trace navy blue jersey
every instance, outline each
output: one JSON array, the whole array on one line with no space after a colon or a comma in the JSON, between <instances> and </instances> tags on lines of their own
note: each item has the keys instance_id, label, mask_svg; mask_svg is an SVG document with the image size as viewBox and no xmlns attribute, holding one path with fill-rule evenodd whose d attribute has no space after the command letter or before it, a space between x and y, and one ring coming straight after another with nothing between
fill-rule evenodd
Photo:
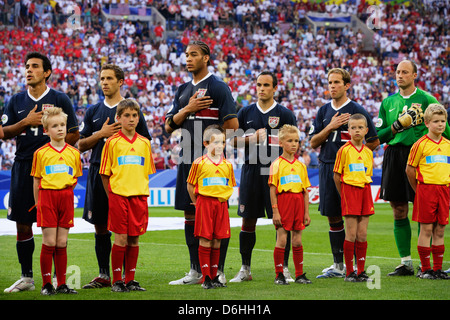
<instances>
[{"instance_id":1,"label":"navy blue jersey","mask_svg":"<svg viewBox=\"0 0 450 320\"><path fill-rule=\"evenodd\" d=\"M190 140L184 140L189 138L182 135L180 156L184 156L181 161L185 163L191 163L197 158L203 155L203 132L206 127L213 124L222 124L228 120L236 117L236 104L231 94L231 91L227 84L217 77L209 73L206 77L194 85L193 81L182 84L178 89L175 95L172 107L166 115L166 119L171 118L187 105L191 97L198 91L197 97L210 96L213 102L209 108L201 110L188 116L180 127L190 132ZM187 149L191 149L188 154Z\"/></svg>"},{"instance_id":2,"label":"navy blue jersey","mask_svg":"<svg viewBox=\"0 0 450 320\"><path fill-rule=\"evenodd\" d=\"M82 123L80 126L80 138L85 138L100 130L109 116L109 124L114 123L116 114L117 106L108 106L103 101L88 108ZM99 140L97 144L93 147L90 159L90 163L99 165L101 161L101 156L102 150L107 138ZM145 137L151 140L146 123L145 119L141 111L140 114L140 119L135 131Z\"/></svg>"},{"instance_id":3,"label":"navy blue jersey","mask_svg":"<svg viewBox=\"0 0 450 320\"><path fill-rule=\"evenodd\" d=\"M260 107L258 103L251 104L246 107L241 108L238 113L239 129L244 130L244 136L249 136L254 134L259 129L266 128L267 138L265 142L257 145L256 147L251 145L245 147L245 164L259 164L268 165L282 154L282 149L278 143L278 130L285 124L297 126L296 118L293 112L282 105L278 104L275 102L269 109L264 112Z\"/></svg>"},{"instance_id":4,"label":"navy blue jersey","mask_svg":"<svg viewBox=\"0 0 450 320\"><path fill-rule=\"evenodd\" d=\"M314 121L309 133L311 137L320 132L330 123L332 117L338 112L341 114L347 113L351 114L360 113L366 117L369 129L367 134L365 137L366 142L370 142L375 140L378 138L376 129L370 116L366 110L360 105L352 100L348 99L346 103L341 107L338 110L333 107L332 102L327 103L320 108ZM350 136L348 132L348 125L346 124L331 133L326 141L322 144L319 156L319 160L326 163L335 163L336 155L340 147L350 140Z\"/></svg>"},{"instance_id":5,"label":"navy blue jersey","mask_svg":"<svg viewBox=\"0 0 450 320\"><path fill-rule=\"evenodd\" d=\"M47 87L46 91L37 101L26 91L15 94L11 99L6 108L2 117L2 124L5 127L15 124L26 118L30 111L37 105L36 113L50 107L57 107L62 108L64 112L68 115L67 124L67 132L74 132L78 130L78 124L72 103L66 94ZM43 126L41 125L35 127L28 127L20 134L16 137L17 145L15 160L32 160L34 152L39 148L50 141L48 135L44 133Z\"/></svg>"}]
</instances>

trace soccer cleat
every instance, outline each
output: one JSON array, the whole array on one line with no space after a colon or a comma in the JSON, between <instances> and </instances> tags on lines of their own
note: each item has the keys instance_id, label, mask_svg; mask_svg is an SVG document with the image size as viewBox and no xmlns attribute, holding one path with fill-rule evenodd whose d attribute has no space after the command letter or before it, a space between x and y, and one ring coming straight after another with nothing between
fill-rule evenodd
<instances>
[{"instance_id":1,"label":"soccer cleat","mask_svg":"<svg viewBox=\"0 0 450 320\"><path fill-rule=\"evenodd\" d=\"M218 280L221 284L226 285L227 281L225 275L223 271L218 270L217 272Z\"/></svg>"},{"instance_id":2,"label":"soccer cleat","mask_svg":"<svg viewBox=\"0 0 450 320\"><path fill-rule=\"evenodd\" d=\"M306 273L303 273L303 274L297 277L296 276L295 283L304 284L311 284L312 282L308 279L306 277Z\"/></svg>"},{"instance_id":3,"label":"soccer cleat","mask_svg":"<svg viewBox=\"0 0 450 320\"><path fill-rule=\"evenodd\" d=\"M449 268L443 272L445 272L445 273L449 274L450 272L450 268Z\"/></svg>"},{"instance_id":4,"label":"soccer cleat","mask_svg":"<svg viewBox=\"0 0 450 320\"><path fill-rule=\"evenodd\" d=\"M428 269L430 270L423 271L421 275L420 274L420 279L426 279L433 280L437 279L433 271L434 270Z\"/></svg>"},{"instance_id":5,"label":"soccer cleat","mask_svg":"<svg viewBox=\"0 0 450 320\"><path fill-rule=\"evenodd\" d=\"M373 281L372 278L371 278L367 275L365 271L362 272L357 276L360 281L363 282L371 282Z\"/></svg>"},{"instance_id":6,"label":"soccer cleat","mask_svg":"<svg viewBox=\"0 0 450 320\"><path fill-rule=\"evenodd\" d=\"M192 268L189 272L184 275L186 276L180 279L169 282L169 285L185 285L196 284L200 284L202 280L202 274L193 269Z\"/></svg>"},{"instance_id":7,"label":"soccer cleat","mask_svg":"<svg viewBox=\"0 0 450 320\"><path fill-rule=\"evenodd\" d=\"M344 265L344 267L342 270L338 268L337 268L335 264L333 264L333 265L329 267L322 270L322 274L317 276L316 278L333 278L335 277L344 278L346 273L346 269Z\"/></svg>"},{"instance_id":8,"label":"soccer cleat","mask_svg":"<svg viewBox=\"0 0 450 320\"><path fill-rule=\"evenodd\" d=\"M345 277L344 281L349 282L362 282L362 280L357 276L355 271L353 271L353 272L349 274L349 275Z\"/></svg>"},{"instance_id":9,"label":"soccer cleat","mask_svg":"<svg viewBox=\"0 0 450 320\"><path fill-rule=\"evenodd\" d=\"M212 285L216 288L218 288L227 287L225 283L222 283L221 279L220 281L220 277L219 275L215 277L212 281Z\"/></svg>"},{"instance_id":10,"label":"soccer cleat","mask_svg":"<svg viewBox=\"0 0 450 320\"><path fill-rule=\"evenodd\" d=\"M122 280L118 280L120 281L117 281L112 285L111 290L113 292L128 292L131 290L127 288L125 284Z\"/></svg>"},{"instance_id":11,"label":"soccer cleat","mask_svg":"<svg viewBox=\"0 0 450 320\"><path fill-rule=\"evenodd\" d=\"M84 289L93 289L98 288L111 287L111 281L108 277L108 279L106 279L102 277L96 277L87 284L82 287Z\"/></svg>"},{"instance_id":12,"label":"soccer cleat","mask_svg":"<svg viewBox=\"0 0 450 320\"><path fill-rule=\"evenodd\" d=\"M237 282L250 281L252 280L252 276L250 271L250 267L245 265L243 265L240 270L233 279L230 280L230 282Z\"/></svg>"},{"instance_id":13,"label":"soccer cleat","mask_svg":"<svg viewBox=\"0 0 450 320\"><path fill-rule=\"evenodd\" d=\"M41 289L40 293L41 295L45 295L47 296L56 294L56 290L55 289L51 283L46 283Z\"/></svg>"},{"instance_id":14,"label":"soccer cleat","mask_svg":"<svg viewBox=\"0 0 450 320\"><path fill-rule=\"evenodd\" d=\"M140 286L140 285L137 281L133 280L131 280L126 284L126 288L128 288L130 292L131 291L146 291L146 289Z\"/></svg>"},{"instance_id":15,"label":"soccer cleat","mask_svg":"<svg viewBox=\"0 0 450 320\"><path fill-rule=\"evenodd\" d=\"M285 277L286 281L290 282L294 282L294 280L291 275L291 274L287 266L284 266L283 269L283 273Z\"/></svg>"},{"instance_id":16,"label":"soccer cleat","mask_svg":"<svg viewBox=\"0 0 450 320\"><path fill-rule=\"evenodd\" d=\"M449 280L450 278L450 277L447 273L442 270L436 270L438 271L434 271L434 275L436 279Z\"/></svg>"},{"instance_id":17,"label":"soccer cleat","mask_svg":"<svg viewBox=\"0 0 450 320\"><path fill-rule=\"evenodd\" d=\"M398 266L397 266L395 270L387 275L388 276L413 276L414 274L414 270L412 267L402 264Z\"/></svg>"},{"instance_id":18,"label":"soccer cleat","mask_svg":"<svg viewBox=\"0 0 450 320\"><path fill-rule=\"evenodd\" d=\"M59 294L78 294L78 292L73 289L69 288L66 284L62 284L56 288L56 293Z\"/></svg>"},{"instance_id":19,"label":"soccer cleat","mask_svg":"<svg viewBox=\"0 0 450 320\"><path fill-rule=\"evenodd\" d=\"M12 293L24 291L31 291L35 290L34 280L31 278L27 277L23 277L18 280L12 285L4 290L5 293Z\"/></svg>"},{"instance_id":20,"label":"soccer cleat","mask_svg":"<svg viewBox=\"0 0 450 320\"><path fill-rule=\"evenodd\" d=\"M281 271L276 278L274 282L275 284L280 285L289 285L289 282L287 282L285 277L283 273Z\"/></svg>"},{"instance_id":21,"label":"soccer cleat","mask_svg":"<svg viewBox=\"0 0 450 320\"><path fill-rule=\"evenodd\" d=\"M206 276L204 281L201 286L203 287L201 288L208 289L215 289L215 287L212 282L212 281L209 276Z\"/></svg>"}]
</instances>

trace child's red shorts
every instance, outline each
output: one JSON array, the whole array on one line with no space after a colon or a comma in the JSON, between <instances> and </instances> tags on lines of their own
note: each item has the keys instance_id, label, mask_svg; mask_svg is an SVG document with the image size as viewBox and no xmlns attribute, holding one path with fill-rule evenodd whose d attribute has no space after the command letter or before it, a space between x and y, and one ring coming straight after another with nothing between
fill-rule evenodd
<instances>
[{"instance_id":1,"label":"child's red shorts","mask_svg":"<svg viewBox=\"0 0 450 320\"><path fill-rule=\"evenodd\" d=\"M74 226L74 195L72 187L68 187L68 188L60 190L44 189L40 189L39 192L37 210L37 226L42 227L57 228L55 227L70 228Z\"/></svg>"},{"instance_id":2,"label":"child's red shorts","mask_svg":"<svg viewBox=\"0 0 450 320\"><path fill-rule=\"evenodd\" d=\"M432 223L437 222L442 225L447 225L449 222L450 186L443 185L417 184L414 203L412 220L421 223L429 224Z\"/></svg>"},{"instance_id":3,"label":"child's red shorts","mask_svg":"<svg viewBox=\"0 0 450 320\"><path fill-rule=\"evenodd\" d=\"M374 207L370 184L366 184L364 188L359 187L343 183L341 183L341 208L342 216L351 215L363 216L370 215L374 214Z\"/></svg>"},{"instance_id":4,"label":"child's red shorts","mask_svg":"<svg viewBox=\"0 0 450 320\"><path fill-rule=\"evenodd\" d=\"M108 230L118 234L126 234L130 236L140 236L146 232L148 223L148 211L147 196L144 195L140 196L134 196L126 197L115 194L110 191L109 194L109 199Z\"/></svg>"},{"instance_id":5,"label":"child's red shorts","mask_svg":"<svg viewBox=\"0 0 450 320\"><path fill-rule=\"evenodd\" d=\"M299 231L305 229L304 220L305 207L304 198L304 193L283 192L277 195L277 200L278 208L281 218L282 227L287 231Z\"/></svg>"},{"instance_id":6,"label":"child's red shorts","mask_svg":"<svg viewBox=\"0 0 450 320\"><path fill-rule=\"evenodd\" d=\"M228 208L228 203L225 201L221 202L216 198L198 195L196 203L195 223L194 232L195 237L199 238L201 237L209 240L230 238L230 222Z\"/></svg>"}]
</instances>

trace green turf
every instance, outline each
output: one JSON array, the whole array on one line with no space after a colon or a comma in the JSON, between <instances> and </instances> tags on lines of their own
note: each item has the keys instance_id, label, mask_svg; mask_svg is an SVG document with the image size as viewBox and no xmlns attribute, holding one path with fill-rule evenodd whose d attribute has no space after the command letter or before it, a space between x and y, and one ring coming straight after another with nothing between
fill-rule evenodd
<instances>
[{"instance_id":1,"label":"green turf","mask_svg":"<svg viewBox=\"0 0 450 320\"><path fill-rule=\"evenodd\" d=\"M43 297L38 293L42 284L39 265L39 256L42 239L41 235L35 235L36 247L34 255L35 291L15 294L6 294L2 291L21 276L15 248L16 241L15 236L0 236L0 300L14 299L27 300L127 300L242 300L364 300L419 300L450 300L449 281L437 280L421 280L414 277L391 278L386 276L400 263L393 236L392 212L388 205L376 205L376 214L370 218L368 234L368 245L366 270L375 269L369 275L374 276L378 274L371 289L364 283L345 283L342 278L326 279L315 279L322 269L333 264L329 245L327 220L317 213L317 205L310 208L312 223L303 233L304 259L304 271L313 283L309 285L291 284L287 286L278 286L273 283L274 277L273 249L275 242L275 232L273 226L258 226L256 231L257 239L252 261L252 269L253 281L242 283L229 283L227 288L211 290L203 290L200 285L182 286L169 286L168 282L182 277L189 269L188 252L184 242L184 231L150 231L140 238L140 250L136 278L147 292L113 293L108 289L87 290L79 289L79 295ZM86 284L99 273L94 251L94 234L69 234L67 283L72 287ZM233 228L226 262L225 273L229 281L240 269L239 238L240 228ZM170 208L150 208L150 217L180 216L180 213ZM417 223L413 223L412 255L415 267L419 264L417 249ZM444 261L444 270L450 267L448 249ZM237 217L235 207L230 207L230 217ZM450 249L450 237L447 232L445 239L446 246ZM81 217L81 210L77 209L76 216ZM0 217L4 218L6 213L0 211ZM70 270L78 269L79 273Z\"/></svg>"}]
</instances>

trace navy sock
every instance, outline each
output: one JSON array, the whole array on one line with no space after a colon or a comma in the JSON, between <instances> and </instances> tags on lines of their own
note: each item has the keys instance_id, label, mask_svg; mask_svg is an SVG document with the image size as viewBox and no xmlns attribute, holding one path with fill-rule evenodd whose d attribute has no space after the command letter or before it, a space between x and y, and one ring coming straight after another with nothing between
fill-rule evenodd
<instances>
[{"instance_id":1,"label":"navy sock","mask_svg":"<svg viewBox=\"0 0 450 320\"><path fill-rule=\"evenodd\" d=\"M111 231L106 234L95 234L95 250L98 263L99 267L99 274L110 276L110 257L112 245L111 244Z\"/></svg>"}]
</instances>

